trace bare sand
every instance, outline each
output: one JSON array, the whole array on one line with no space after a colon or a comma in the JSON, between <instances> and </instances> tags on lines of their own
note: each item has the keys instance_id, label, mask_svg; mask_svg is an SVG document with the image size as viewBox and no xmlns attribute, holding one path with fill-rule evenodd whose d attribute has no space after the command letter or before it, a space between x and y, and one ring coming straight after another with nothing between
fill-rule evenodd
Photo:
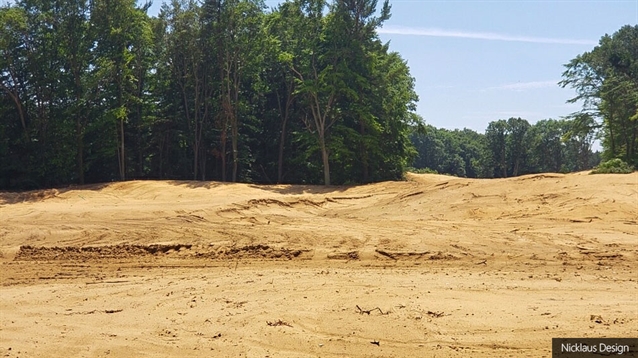
<instances>
[{"instance_id":1,"label":"bare sand","mask_svg":"<svg viewBox=\"0 0 638 358\"><path fill-rule=\"evenodd\" d=\"M409 175L408 180L350 187L274 186L201 182L135 181L21 193L0 193L0 356L11 357L545 357L551 355L551 337L636 337L638 329L638 175L592 175L577 173L532 175L507 179L473 180L434 175Z\"/></svg>"}]
</instances>

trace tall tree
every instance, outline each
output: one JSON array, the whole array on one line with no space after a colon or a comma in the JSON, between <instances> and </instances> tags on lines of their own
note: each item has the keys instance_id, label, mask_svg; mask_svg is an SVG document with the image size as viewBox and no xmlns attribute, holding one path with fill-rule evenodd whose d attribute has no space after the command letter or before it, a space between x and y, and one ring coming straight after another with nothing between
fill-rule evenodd
<instances>
[{"instance_id":1,"label":"tall tree","mask_svg":"<svg viewBox=\"0 0 638 358\"><path fill-rule=\"evenodd\" d=\"M529 151L529 156L528 169L532 172L560 172L563 170L564 160L562 138L564 134L562 121L549 119L539 121L530 127L528 131Z\"/></svg>"},{"instance_id":2,"label":"tall tree","mask_svg":"<svg viewBox=\"0 0 638 358\"><path fill-rule=\"evenodd\" d=\"M231 171L231 180L237 182L240 158L240 129L242 125L242 117L246 116L245 110L247 98L243 95L247 93L254 81L247 81L247 79L256 79L260 70L257 68L262 61L263 51L263 3L258 0L209 0L204 3L204 18L210 41L216 52L215 61L215 71L219 73L217 83L219 90L213 100L219 102L219 110L217 116L217 126L220 133L220 152L222 160L222 178L226 181L226 148L228 136L230 137L232 166Z\"/></svg>"},{"instance_id":3,"label":"tall tree","mask_svg":"<svg viewBox=\"0 0 638 358\"><path fill-rule=\"evenodd\" d=\"M572 116L578 121L582 119L585 114L595 121L590 127L595 130L602 129L602 141L605 159L620 158L634 165L638 164L638 29L638 25L632 26L626 25L611 36L607 35L603 36L598 45L591 51L578 56L566 65L566 70L563 74L563 80L559 83L564 87L570 87L575 88L577 95L568 102L582 102L582 110Z\"/></svg>"},{"instance_id":4,"label":"tall tree","mask_svg":"<svg viewBox=\"0 0 638 358\"><path fill-rule=\"evenodd\" d=\"M530 127L529 123L525 120L520 118L510 118L507 122L507 155L510 168L509 171L512 176L518 176L520 172L521 168L524 164L529 148L529 142L527 132Z\"/></svg>"},{"instance_id":5,"label":"tall tree","mask_svg":"<svg viewBox=\"0 0 638 358\"><path fill-rule=\"evenodd\" d=\"M385 0L379 16L375 16L377 11L377 0L337 0L332 6L333 16L330 17L330 30L332 40L341 52L338 64L347 88L339 99L349 104L342 106L341 115L351 117L359 132L357 143L358 149L358 157L361 167L362 182L367 182L369 178L369 151L373 149L374 136L367 135L366 130L375 127L379 113L375 113L372 102L379 99L374 97L374 91L377 87L378 83L373 76L378 74L373 71L374 62L379 61L378 52L384 53L387 49L380 45L376 32L390 17L390 6L388 0Z\"/></svg>"},{"instance_id":6,"label":"tall tree","mask_svg":"<svg viewBox=\"0 0 638 358\"><path fill-rule=\"evenodd\" d=\"M200 9L193 0L173 0L170 7L166 4L161 15L167 26L166 46L169 65L173 80L179 92L179 101L188 131L193 155L192 178L197 181L200 168L204 169L203 162L199 160L202 153L204 129L211 115L212 93L211 75L208 71L208 67L205 59L207 47L203 47ZM202 170L202 177L206 176Z\"/></svg>"},{"instance_id":7,"label":"tall tree","mask_svg":"<svg viewBox=\"0 0 638 358\"><path fill-rule=\"evenodd\" d=\"M151 46L152 41L149 21L145 12L149 5L137 9L135 0L97 0L92 3L91 21L96 30L97 53L99 57L98 66L110 80L110 84L106 89L108 101L108 116L113 119L116 125L117 156L120 180L125 180L127 176L126 132L125 127L131 113L140 100L139 95L138 83L144 79L137 77L141 74L135 71L136 57L140 56L146 52L141 49Z\"/></svg>"},{"instance_id":8,"label":"tall tree","mask_svg":"<svg viewBox=\"0 0 638 358\"><path fill-rule=\"evenodd\" d=\"M305 37L299 35L303 29L304 13L302 0L282 2L277 9L270 14L266 22L269 39L272 43L270 55L272 56L272 80L271 89L275 96L277 110L280 120L279 141L277 155L277 183L282 183L284 179L284 153L286 142L288 126L294 105L297 100L295 74L292 69L300 68L305 44Z\"/></svg>"},{"instance_id":9,"label":"tall tree","mask_svg":"<svg viewBox=\"0 0 638 358\"><path fill-rule=\"evenodd\" d=\"M507 177L507 123L504 119L489 123L485 133L488 146L491 155L495 176L503 177Z\"/></svg>"},{"instance_id":10,"label":"tall tree","mask_svg":"<svg viewBox=\"0 0 638 358\"><path fill-rule=\"evenodd\" d=\"M99 101L102 91L108 80L96 67L97 61L93 41L95 33L89 21L90 11L89 3L85 1L78 1L74 2L64 2L56 17L61 20L59 27L59 43L62 54L62 68L65 74L64 80L65 95L69 101L66 110L67 117L75 119L76 161L77 178L80 184L84 184L86 167L85 158L85 134L91 118L99 117L100 106Z\"/></svg>"},{"instance_id":11,"label":"tall tree","mask_svg":"<svg viewBox=\"0 0 638 358\"><path fill-rule=\"evenodd\" d=\"M338 92L344 88L343 80L338 70L339 49L330 47L330 43L326 37L326 21L323 14L326 4L324 0L304 0L302 4L303 14L303 29L299 36L305 36L307 41L304 55L308 57L297 67L291 67L297 78L297 93L302 94L309 112L302 118L307 130L316 135L321 155L325 185L330 185L331 181L330 176L329 153L327 139L329 130L335 123L338 117L334 114L334 107Z\"/></svg>"}]
</instances>

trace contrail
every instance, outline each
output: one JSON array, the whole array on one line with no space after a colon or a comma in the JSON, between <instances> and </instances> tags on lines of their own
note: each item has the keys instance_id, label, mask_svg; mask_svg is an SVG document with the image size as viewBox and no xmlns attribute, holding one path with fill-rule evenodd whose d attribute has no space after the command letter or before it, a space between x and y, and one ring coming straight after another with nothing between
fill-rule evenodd
<instances>
[{"instance_id":1,"label":"contrail","mask_svg":"<svg viewBox=\"0 0 638 358\"><path fill-rule=\"evenodd\" d=\"M549 38L539 37L521 36L493 33L473 32L454 30L449 30L430 28L417 28L397 26L388 26L378 30L378 33L387 34L421 36L438 37L448 37L498 41L520 42L550 44L581 45L597 45L597 41L573 39Z\"/></svg>"},{"instance_id":2,"label":"contrail","mask_svg":"<svg viewBox=\"0 0 638 358\"><path fill-rule=\"evenodd\" d=\"M552 80L548 81L543 81L521 82L508 84L492 87L486 89L494 89L509 90L520 91L530 89L534 89L554 87L558 88L558 84L559 80Z\"/></svg>"}]
</instances>

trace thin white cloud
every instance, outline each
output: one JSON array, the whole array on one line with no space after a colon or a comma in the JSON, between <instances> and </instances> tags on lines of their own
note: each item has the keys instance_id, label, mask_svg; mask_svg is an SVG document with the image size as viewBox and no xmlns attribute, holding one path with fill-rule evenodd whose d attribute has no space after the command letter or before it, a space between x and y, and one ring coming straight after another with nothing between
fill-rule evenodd
<instances>
[{"instance_id":1,"label":"thin white cloud","mask_svg":"<svg viewBox=\"0 0 638 358\"><path fill-rule=\"evenodd\" d=\"M552 80L548 81L542 81L520 82L515 83L500 85L501 86L489 87L488 89L520 91L545 88L558 87L557 82L558 84L559 80Z\"/></svg>"},{"instance_id":2,"label":"thin white cloud","mask_svg":"<svg viewBox=\"0 0 638 358\"><path fill-rule=\"evenodd\" d=\"M527 119L528 120L541 117L541 115L539 112L531 111L515 111L493 111L487 112L469 113L465 115L461 116L462 119L472 121L479 121L481 122L492 121L500 119L506 119L512 117L518 118L518 117Z\"/></svg>"},{"instance_id":3,"label":"thin white cloud","mask_svg":"<svg viewBox=\"0 0 638 358\"><path fill-rule=\"evenodd\" d=\"M521 36L493 33L481 32L473 32L457 30L450 30L431 28L418 28L398 26L388 26L378 30L379 33L384 34L406 35L436 37L447 37L486 40L500 41L519 42L550 44L581 45L597 45L597 41L573 39L552 38Z\"/></svg>"}]
</instances>

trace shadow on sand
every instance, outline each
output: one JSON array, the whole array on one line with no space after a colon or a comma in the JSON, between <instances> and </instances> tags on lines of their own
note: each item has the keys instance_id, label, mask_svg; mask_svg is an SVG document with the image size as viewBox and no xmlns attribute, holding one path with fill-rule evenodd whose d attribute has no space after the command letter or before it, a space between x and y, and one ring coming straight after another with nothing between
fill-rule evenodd
<instances>
[{"instance_id":1,"label":"shadow on sand","mask_svg":"<svg viewBox=\"0 0 638 358\"><path fill-rule=\"evenodd\" d=\"M106 187L112 183L102 183L98 184L72 185L62 188L57 188L33 190L26 191L4 192L0 191L0 204L13 204L25 202L37 202L56 197L69 191L76 190L98 191Z\"/></svg>"}]
</instances>

